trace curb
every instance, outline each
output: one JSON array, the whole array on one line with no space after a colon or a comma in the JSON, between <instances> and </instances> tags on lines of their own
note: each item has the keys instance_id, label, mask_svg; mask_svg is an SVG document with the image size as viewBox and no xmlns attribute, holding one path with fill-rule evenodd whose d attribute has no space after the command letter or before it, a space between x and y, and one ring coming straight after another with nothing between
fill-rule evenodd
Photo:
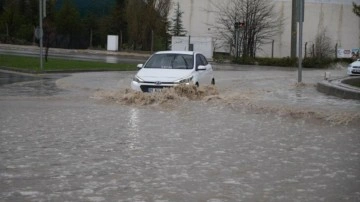
<instances>
[{"instance_id":1,"label":"curb","mask_svg":"<svg viewBox=\"0 0 360 202\"><path fill-rule=\"evenodd\" d=\"M317 90L320 92L345 99L351 99L360 100L360 88L358 88L354 86L348 85L344 83L350 80L360 80L360 77L356 78L357 77L351 78L353 77L345 77L347 78L343 78L334 80L327 80L320 82L317 83Z\"/></svg>"}]
</instances>

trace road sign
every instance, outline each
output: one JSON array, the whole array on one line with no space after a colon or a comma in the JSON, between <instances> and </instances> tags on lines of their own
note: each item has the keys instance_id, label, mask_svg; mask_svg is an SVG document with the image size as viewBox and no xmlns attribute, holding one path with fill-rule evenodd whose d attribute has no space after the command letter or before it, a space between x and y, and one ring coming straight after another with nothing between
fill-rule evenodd
<instances>
[{"instance_id":1,"label":"road sign","mask_svg":"<svg viewBox=\"0 0 360 202\"><path fill-rule=\"evenodd\" d=\"M39 39L43 37L43 29L39 28L41 27L36 27L35 31L34 35L35 34L36 39Z\"/></svg>"}]
</instances>

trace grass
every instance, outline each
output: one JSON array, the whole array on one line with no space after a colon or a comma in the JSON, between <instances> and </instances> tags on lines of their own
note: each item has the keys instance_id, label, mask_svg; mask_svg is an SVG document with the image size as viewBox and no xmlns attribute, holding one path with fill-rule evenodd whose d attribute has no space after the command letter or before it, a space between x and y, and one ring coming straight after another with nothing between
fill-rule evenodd
<instances>
[{"instance_id":1,"label":"grass","mask_svg":"<svg viewBox=\"0 0 360 202\"><path fill-rule=\"evenodd\" d=\"M136 65L123 63L121 64L117 64L101 62L95 62L74 60L58 59L50 58L47 62L43 61L43 72L55 72L62 71L66 72L71 71L128 71L137 70ZM0 54L0 68L4 67L2 68L27 72L42 72L40 69L40 59L36 57L17 56L9 55L4 55Z\"/></svg>"},{"instance_id":2,"label":"grass","mask_svg":"<svg viewBox=\"0 0 360 202\"><path fill-rule=\"evenodd\" d=\"M357 87L360 88L360 81L357 81L357 82L350 84Z\"/></svg>"}]
</instances>

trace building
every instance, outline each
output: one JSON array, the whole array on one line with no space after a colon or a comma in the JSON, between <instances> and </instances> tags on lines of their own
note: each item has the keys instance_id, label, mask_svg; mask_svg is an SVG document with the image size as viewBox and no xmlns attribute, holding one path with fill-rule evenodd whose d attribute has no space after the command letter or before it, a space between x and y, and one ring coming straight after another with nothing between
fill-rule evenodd
<instances>
[{"instance_id":1,"label":"building","mask_svg":"<svg viewBox=\"0 0 360 202\"><path fill-rule=\"evenodd\" d=\"M352 12L353 2L360 4L360 0L305 0L305 14L303 33L303 47L311 47L315 40L316 35L323 30L326 30L326 35L331 38L334 47L345 49L352 49L360 47L360 18ZM181 11L184 11L183 18L184 28L188 31L188 35L195 36L201 36L212 37L217 44L221 39L217 39L213 24L216 23L217 14L213 12L219 0L174 0L174 3L179 2ZM282 32L273 38L274 42L274 57L285 57L290 56L291 40L291 24L292 0L271 0L275 5L275 9L285 20ZM257 51L257 55L266 57L270 57L272 52L272 39L268 44L264 45ZM215 52L229 52L230 45L223 44L223 46L215 45ZM231 0L222 0L226 2Z\"/></svg>"}]
</instances>

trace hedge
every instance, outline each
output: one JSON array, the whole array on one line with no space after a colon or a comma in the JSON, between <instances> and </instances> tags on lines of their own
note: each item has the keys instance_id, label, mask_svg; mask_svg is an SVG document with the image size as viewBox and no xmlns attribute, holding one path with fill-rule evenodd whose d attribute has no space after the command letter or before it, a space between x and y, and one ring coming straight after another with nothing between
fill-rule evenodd
<instances>
[{"instance_id":1,"label":"hedge","mask_svg":"<svg viewBox=\"0 0 360 202\"><path fill-rule=\"evenodd\" d=\"M296 67L298 64L298 58L292 58L288 57L280 58L254 58L247 57L243 58L235 58L232 60L234 64L252 65L270 66L291 67ZM322 59L318 58L314 58L310 57L312 58L304 58L302 62L303 67L306 68L325 68L329 66L331 64L341 62L348 63L350 64L354 60L350 58L346 59L340 59L324 58Z\"/></svg>"}]
</instances>

